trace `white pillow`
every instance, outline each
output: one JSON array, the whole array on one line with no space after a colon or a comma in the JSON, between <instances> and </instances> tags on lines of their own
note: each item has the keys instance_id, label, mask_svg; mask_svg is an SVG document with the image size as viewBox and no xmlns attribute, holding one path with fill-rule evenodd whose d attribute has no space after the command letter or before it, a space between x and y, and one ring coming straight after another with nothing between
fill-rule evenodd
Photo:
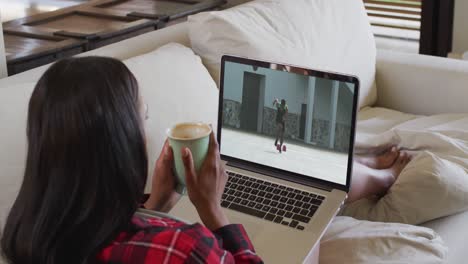
<instances>
[{"instance_id":1,"label":"white pillow","mask_svg":"<svg viewBox=\"0 0 468 264\"><path fill-rule=\"evenodd\" d=\"M26 126L28 106L30 97L36 83L23 83L10 86L0 87L0 122L1 126L0 139L0 184L1 188L0 193L0 229L4 224L9 211L17 195L22 182L24 172L27 146L26 133Z\"/></svg>"},{"instance_id":2,"label":"white pillow","mask_svg":"<svg viewBox=\"0 0 468 264\"><path fill-rule=\"evenodd\" d=\"M148 104L149 120L145 121L150 168L149 173L152 174L154 163L160 152L166 138L166 129L178 122L191 121L200 121L212 124L215 130L217 126L218 100L218 90L215 83L197 55L190 49L180 44L170 43L152 52L123 61L137 78L144 102ZM148 184L152 177L148 177ZM147 187L149 192L149 183Z\"/></svg>"},{"instance_id":3,"label":"white pillow","mask_svg":"<svg viewBox=\"0 0 468 264\"><path fill-rule=\"evenodd\" d=\"M320 264L334 263L360 264L369 263L395 263L430 264L443 263L447 256L448 250L441 238L431 229L409 225L392 223L384 223L361 221L348 217L336 217L321 240L320 247Z\"/></svg>"},{"instance_id":4,"label":"white pillow","mask_svg":"<svg viewBox=\"0 0 468 264\"><path fill-rule=\"evenodd\" d=\"M225 10L202 13L189 17L189 34L192 47L196 53L202 57L213 78L219 82L221 55L228 54L280 62L318 69L352 74L358 76L361 82L360 99L360 108L372 104L376 101L377 95L375 84L376 54L375 42L362 0L295 0L293 4L291 0L259 0Z\"/></svg>"},{"instance_id":5,"label":"white pillow","mask_svg":"<svg viewBox=\"0 0 468 264\"><path fill-rule=\"evenodd\" d=\"M468 158L444 154L435 155L427 150L414 158L401 173L394 185L390 188L388 193L380 199L374 198L369 198L360 200L346 206L340 214L370 221L393 222L397 222L417 225L437 218L446 216L468 210Z\"/></svg>"}]
</instances>

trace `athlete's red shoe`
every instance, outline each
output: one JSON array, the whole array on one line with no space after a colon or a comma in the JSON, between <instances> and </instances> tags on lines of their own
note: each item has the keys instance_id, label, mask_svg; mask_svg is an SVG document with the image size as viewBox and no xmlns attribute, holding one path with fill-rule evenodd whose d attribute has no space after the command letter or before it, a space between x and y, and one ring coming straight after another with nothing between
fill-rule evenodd
<instances>
[{"instance_id":1,"label":"athlete's red shoe","mask_svg":"<svg viewBox=\"0 0 468 264\"><path fill-rule=\"evenodd\" d=\"M282 149L285 153L286 151L286 145L283 145L283 149Z\"/></svg>"}]
</instances>

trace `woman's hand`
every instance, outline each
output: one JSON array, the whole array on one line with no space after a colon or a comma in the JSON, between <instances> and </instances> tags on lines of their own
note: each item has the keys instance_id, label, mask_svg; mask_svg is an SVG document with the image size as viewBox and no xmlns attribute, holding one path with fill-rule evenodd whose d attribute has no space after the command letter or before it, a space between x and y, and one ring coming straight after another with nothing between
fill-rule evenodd
<instances>
[{"instance_id":1,"label":"woman's hand","mask_svg":"<svg viewBox=\"0 0 468 264\"><path fill-rule=\"evenodd\" d=\"M177 182L173 172L173 167L174 165L172 148L169 145L167 139L165 143L157 162L154 171L152 181L152 188L150 196L148 200L144 203L145 208L162 212L166 212L170 211L180 198L180 196L175 190Z\"/></svg>"},{"instance_id":2,"label":"woman's hand","mask_svg":"<svg viewBox=\"0 0 468 264\"><path fill-rule=\"evenodd\" d=\"M225 185L227 181L227 175L221 162L218 144L212 131L210 138L210 143L207 156L198 174L195 170L192 155L188 148L183 149L182 154L185 168L187 192L190 199L196 208L201 219L207 228L211 230L215 230L229 224L229 222L220 204Z\"/></svg>"}]
</instances>

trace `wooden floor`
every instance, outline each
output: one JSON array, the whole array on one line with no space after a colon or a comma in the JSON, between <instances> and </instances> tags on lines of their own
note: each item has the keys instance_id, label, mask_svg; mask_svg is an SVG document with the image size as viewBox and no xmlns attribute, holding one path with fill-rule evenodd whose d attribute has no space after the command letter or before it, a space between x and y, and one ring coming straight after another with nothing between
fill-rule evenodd
<instances>
[{"instance_id":1,"label":"wooden floor","mask_svg":"<svg viewBox=\"0 0 468 264\"><path fill-rule=\"evenodd\" d=\"M88 1L89 0L0 0L0 4L1 16L2 22L4 22L37 14L45 12L57 10L58 9L75 5Z\"/></svg>"},{"instance_id":2,"label":"wooden floor","mask_svg":"<svg viewBox=\"0 0 468 264\"><path fill-rule=\"evenodd\" d=\"M74 55L106 45L156 29L160 25L154 23L153 17L139 17L138 14L153 14L159 16L159 14L169 14L167 26L184 21L188 10L197 12L214 8L226 8L251 0L230 0L221 7L219 5L227 2L220 0L153 0L130 0L124 1L112 0L0 0L1 21L4 29L5 48L8 65L8 71L11 75L52 62L58 59ZM86 3L80 10L86 10L86 15L79 13L72 13L71 7ZM108 13L112 13L113 17L106 17L100 16L99 8L105 8ZM86 36L96 35L101 33L101 37L86 41ZM205 4L191 6L193 3L205 2ZM128 16L130 11L134 12L136 16Z\"/></svg>"},{"instance_id":3,"label":"wooden floor","mask_svg":"<svg viewBox=\"0 0 468 264\"><path fill-rule=\"evenodd\" d=\"M94 0L0 0L1 19L3 23L4 22L37 14L75 5L80 3ZM242 3L251 0L229 0L226 7L228 7Z\"/></svg>"},{"instance_id":4,"label":"wooden floor","mask_svg":"<svg viewBox=\"0 0 468 264\"><path fill-rule=\"evenodd\" d=\"M226 5L226 0L86 0L0 0L0 7L2 14L6 54L9 74L13 75L63 58L91 50L167 26L184 21L188 15L207 10L218 10ZM246 0L233 0L237 2Z\"/></svg>"}]
</instances>

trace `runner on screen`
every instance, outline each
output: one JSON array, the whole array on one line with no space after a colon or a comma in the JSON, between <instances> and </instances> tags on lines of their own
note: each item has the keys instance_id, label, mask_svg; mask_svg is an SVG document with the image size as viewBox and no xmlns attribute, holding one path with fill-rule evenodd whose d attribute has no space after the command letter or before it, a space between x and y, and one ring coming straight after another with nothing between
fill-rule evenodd
<instances>
[{"instance_id":1,"label":"runner on screen","mask_svg":"<svg viewBox=\"0 0 468 264\"><path fill-rule=\"evenodd\" d=\"M276 133L275 146L281 154L283 145L284 140L285 126L286 117L288 112L288 107L285 99L282 99L281 102L276 98L273 102L273 106L277 108L276 115ZM280 142L279 146L278 144L278 139Z\"/></svg>"}]
</instances>

